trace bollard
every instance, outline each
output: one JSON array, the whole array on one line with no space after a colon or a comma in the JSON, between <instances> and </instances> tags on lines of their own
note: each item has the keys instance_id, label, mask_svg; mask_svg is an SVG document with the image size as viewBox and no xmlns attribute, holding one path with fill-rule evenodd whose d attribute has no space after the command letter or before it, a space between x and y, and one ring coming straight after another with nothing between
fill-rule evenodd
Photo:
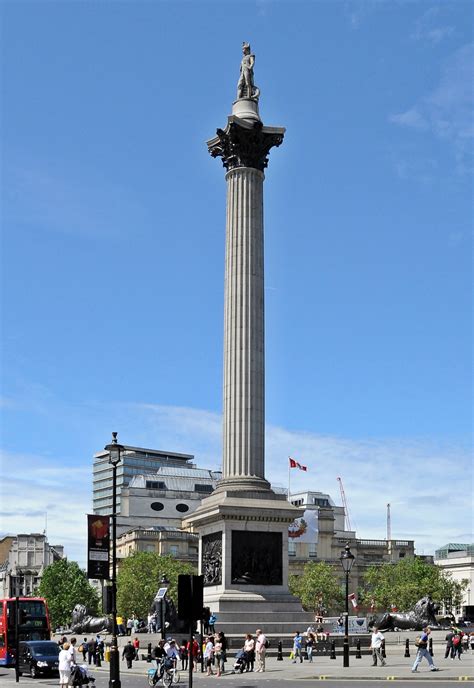
<instances>
[{"instance_id":1,"label":"bollard","mask_svg":"<svg viewBox=\"0 0 474 688\"><path fill-rule=\"evenodd\" d=\"M385 643L385 640L383 640L382 643L381 648L382 646L382 656L385 660L386 656Z\"/></svg>"},{"instance_id":2,"label":"bollard","mask_svg":"<svg viewBox=\"0 0 474 688\"><path fill-rule=\"evenodd\" d=\"M404 657L410 657L409 641L408 637L405 642L405 650Z\"/></svg>"},{"instance_id":3,"label":"bollard","mask_svg":"<svg viewBox=\"0 0 474 688\"><path fill-rule=\"evenodd\" d=\"M336 655L335 642L333 639L331 642L331 649L330 658L331 660L336 659Z\"/></svg>"},{"instance_id":4,"label":"bollard","mask_svg":"<svg viewBox=\"0 0 474 688\"><path fill-rule=\"evenodd\" d=\"M278 643L277 661L283 661L282 640L281 642L281 639Z\"/></svg>"},{"instance_id":5,"label":"bollard","mask_svg":"<svg viewBox=\"0 0 474 688\"><path fill-rule=\"evenodd\" d=\"M97 667L101 667L101 654L99 649L97 648L95 652L95 664Z\"/></svg>"},{"instance_id":6,"label":"bollard","mask_svg":"<svg viewBox=\"0 0 474 688\"><path fill-rule=\"evenodd\" d=\"M434 656L433 645L433 640L430 636L429 641L429 653L432 657Z\"/></svg>"},{"instance_id":7,"label":"bollard","mask_svg":"<svg viewBox=\"0 0 474 688\"><path fill-rule=\"evenodd\" d=\"M362 658L361 649L361 643L359 638L358 637L356 647L356 651L355 658L359 658L358 659Z\"/></svg>"},{"instance_id":8,"label":"bollard","mask_svg":"<svg viewBox=\"0 0 474 688\"><path fill-rule=\"evenodd\" d=\"M152 644L153 643L149 642L147 648L147 656L146 660L149 664L152 660Z\"/></svg>"}]
</instances>

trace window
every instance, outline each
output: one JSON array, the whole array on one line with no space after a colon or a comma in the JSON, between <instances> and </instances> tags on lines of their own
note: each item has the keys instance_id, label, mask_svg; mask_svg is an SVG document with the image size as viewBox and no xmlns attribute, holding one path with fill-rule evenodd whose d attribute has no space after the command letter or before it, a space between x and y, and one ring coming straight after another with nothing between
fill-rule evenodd
<instances>
[{"instance_id":1,"label":"window","mask_svg":"<svg viewBox=\"0 0 474 688\"><path fill-rule=\"evenodd\" d=\"M400 552L399 554L399 558L404 558L406 553L404 552Z\"/></svg>"},{"instance_id":2,"label":"window","mask_svg":"<svg viewBox=\"0 0 474 688\"><path fill-rule=\"evenodd\" d=\"M214 489L212 485L208 484L195 484L194 488L196 492L208 493L212 493Z\"/></svg>"},{"instance_id":3,"label":"window","mask_svg":"<svg viewBox=\"0 0 474 688\"><path fill-rule=\"evenodd\" d=\"M151 507L151 509L156 511L160 511L164 509L164 504L160 502L154 502L150 505Z\"/></svg>"},{"instance_id":4,"label":"window","mask_svg":"<svg viewBox=\"0 0 474 688\"><path fill-rule=\"evenodd\" d=\"M178 555L179 551L179 546L177 545L170 545L169 548L169 553L174 556Z\"/></svg>"},{"instance_id":5,"label":"window","mask_svg":"<svg viewBox=\"0 0 474 688\"><path fill-rule=\"evenodd\" d=\"M292 542L289 542L288 545L288 555L291 556L296 556L296 543Z\"/></svg>"},{"instance_id":6,"label":"window","mask_svg":"<svg viewBox=\"0 0 474 688\"><path fill-rule=\"evenodd\" d=\"M318 557L317 556L317 552L316 545L310 545L309 548L309 557L314 558Z\"/></svg>"},{"instance_id":7,"label":"window","mask_svg":"<svg viewBox=\"0 0 474 688\"><path fill-rule=\"evenodd\" d=\"M146 484L146 489L152 489L165 490L166 486L164 482L160 481L148 481L147 479Z\"/></svg>"},{"instance_id":8,"label":"window","mask_svg":"<svg viewBox=\"0 0 474 688\"><path fill-rule=\"evenodd\" d=\"M327 498L313 498L313 503L318 506L327 507L331 506L330 505L329 502Z\"/></svg>"},{"instance_id":9,"label":"window","mask_svg":"<svg viewBox=\"0 0 474 688\"><path fill-rule=\"evenodd\" d=\"M181 513L185 513L185 512L189 511L189 507L187 504L181 503L176 505L176 510Z\"/></svg>"}]
</instances>

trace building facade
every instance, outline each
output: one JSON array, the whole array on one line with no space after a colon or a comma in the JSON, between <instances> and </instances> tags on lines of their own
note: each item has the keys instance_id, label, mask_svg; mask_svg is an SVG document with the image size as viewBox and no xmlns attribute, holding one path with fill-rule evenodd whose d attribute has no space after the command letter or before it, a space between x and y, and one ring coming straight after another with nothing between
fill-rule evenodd
<instances>
[{"instance_id":1,"label":"building facade","mask_svg":"<svg viewBox=\"0 0 474 688\"><path fill-rule=\"evenodd\" d=\"M467 579L468 585L464 592L461 604L457 607L453 609L444 609L445 612L452 611L458 619L458 616L474 622L474 544L450 543L435 551L435 563L445 571L451 574L452 580L459 582Z\"/></svg>"},{"instance_id":2,"label":"building facade","mask_svg":"<svg viewBox=\"0 0 474 688\"><path fill-rule=\"evenodd\" d=\"M2 559L0 566L0 597L27 596L32 594L40 582L44 569L64 556L64 549L62 545L50 545L45 534L19 534L15 536L7 536L0 541L0 555Z\"/></svg>"},{"instance_id":3,"label":"building facade","mask_svg":"<svg viewBox=\"0 0 474 688\"><path fill-rule=\"evenodd\" d=\"M135 476L154 473L162 467L173 467L186 469L194 468L193 455L169 452L130 446L125 446L121 456L121 460L117 467L117 514L121 514L121 496L122 488L127 487ZM93 461L93 513L104 515L110 514L112 510L112 467L109 462L109 454L106 450L95 453Z\"/></svg>"},{"instance_id":4,"label":"building facade","mask_svg":"<svg viewBox=\"0 0 474 688\"><path fill-rule=\"evenodd\" d=\"M348 542L355 557L355 561L350 576L350 589L354 592L362 582L363 575L369 566L391 562L395 563L405 557L415 557L413 540L374 540L357 538L355 531L345 531L345 511L343 507L336 506L329 495L321 492L307 491L291 495L291 502L301 510L301 517L290 527L288 552L290 574L302 575L304 565L309 561L323 561L334 566L334 571L342 580L343 574L340 562L341 552Z\"/></svg>"}]
</instances>

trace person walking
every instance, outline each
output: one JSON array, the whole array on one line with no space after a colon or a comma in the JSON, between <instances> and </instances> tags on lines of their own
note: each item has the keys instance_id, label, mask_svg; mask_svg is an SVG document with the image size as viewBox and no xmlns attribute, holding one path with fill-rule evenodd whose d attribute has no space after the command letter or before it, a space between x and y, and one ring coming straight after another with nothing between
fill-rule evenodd
<instances>
[{"instance_id":1,"label":"person walking","mask_svg":"<svg viewBox=\"0 0 474 688\"><path fill-rule=\"evenodd\" d=\"M131 641L128 641L123 650L122 655L122 659L125 659L127 664L127 668L131 670L133 663L134 658L135 660L135 649L133 646Z\"/></svg>"},{"instance_id":2,"label":"person walking","mask_svg":"<svg viewBox=\"0 0 474 688\"><path fill-rule=\"evenodd\" d=\"M209 631L212 635L215 634L215 624L217 620L217 615L213 612L211 612L211 617L210 615L208 623L209 625Z\"/></svg>"},{"instance_id":3,"label":"person walking","mask_svg":"<svg viewBox=\"0 0 474 688\"><path fill-rule=\"evenodd\" d=\"M58 662L59 660L59 685L64 688L68 686L70 678L71 672L71 663L70 644L66 642L62 644L62 648L59 653Z\"/></svg>"},{"instance_id":4,"label":"person walking","mask_svg":"<svg viewBox=\"0 0 474 688\"><path fill-rule=\"evenodd\" d=\"M432 658L427 648L429 636L431 632L431 630L429 626L424 627L420 637L415 641L415 645L417 645L417 652L414 663L412 669L411 668L412 673L416 673L419 665L424 657L427 660L430 667L430 671L439 671L439 669L435 666Z\"/></svg>"},{"instance_id":5,"label":"person walking","mask_svg":"<svg viewBox=\"0 0 474 688\"><path fill-rule=\"evenodd\" d=\"M133 620L130 616L127 620L126 627L126 634L127 636L131 636L133 627Z\"/></svg>"},{"instance_id":6,"label":"person walking","mask_svg":"<svg viewBox=\"0 0 474 688\"><path fill-rule=\"evenodd\" d=\"M457 654L459 660L461 660L461 655L463 651L462 646L462 631L457 631L454 635L452 640L453 646L452 659L454 660Z\"/></svg>"},{"instance_id":7,"label":"person walking","mask_svg":"<svg viewBox=\"0 0 474 688\"><path fill-rule=\"evenodd\" d=\"M179 650L179 654L181 662L181 669L182 671L186 671L188 667L188 654L187 643L186 639L183 639L180 645Z\"/></svg>"},{"instance_id":8,"label":"person walking","mask_svg":"<svg viewBox=\"0 0 474 688\"><path fill-rule=\"evenodd\" d=\"M453 639L455 634L453 629L451 629L447 634L445 638L446 641L445 654L444 658L446 659L451 656L451 659L454 659L453 652Z\"/></svg>"},{"instance_id":9,"label":"person walking","mask_svg":"<svg viewBox=\"0 0 474 688\"><path fill-rule=\"evenodd\" d=\"M247 665L246 672L254 672L255 654L255 641L252 635L250 633L246 635L243 648L246 655Z\"/></svg>"},{"instance_id":10,"label":"person walking","mask_svg":"<svg viewBox=\"0 0 474 688\"><path fill-rule=\"evenodd\" d=\"M313 663L313 651L316 640L315 634L311 632L307 635L306 646L306 650L307 656L309 663Z\"/></svg>"},{"instance_id":11,"label":"person walking","mask_svg":"<svg viewBox=\"0 0 474 688\"><path fill-rule=\"evenodd\" d=\"M214 652L214 644L212 636L206 637L206 642L204 650L204 658L205 664L207 671L207 676L213 675L212 667Z\"/></svg>"},{"instance_id":12,"label":"person walking","mask_svg":"<svg viewBox=\"0 0 474 688\"><path fill-rule=\"evenodd\" d=\"M137 660L139 659L139 654L140 642L138 638L136 637L135 637L132 643L135 651L135 655L134 659Z\"/></svg>"},{"instance_id":13,"label":"person walking","mask_svg":"<svg viewBox=\"0 0 474 688\"><path fill-rule=\"evenodd\" d=\"M302 648L302 637L298 630L296 631L293 638L293 658L292 663L296 663L299 657L300 663L303 663Z\"/></svg>"},{"instance_id":14,"label":"person walking","mask_svg":"<svg viewBox=\"0 0 474 688\"><path fill-rule=\"evenodd\" d=\"M95 640L92 638L88 641L87 646L87 651L88 663L90 666L93 662L95 665Z\"/></svg>"},{"instance_id":15,"label":"person walking","mask_svg":"<svg viewBox=\"0 0 474 688\"><path fill-rule=\"evenodd\" d=\"M266 650L268 646L268 642L266 637L261 629L256 629L256 641L255 646L257 666L256 672L265 672L265 666Z\"/></svg>"},{"instance_id":16,"label":"person walking","mask_svg":"<svg viewBox=\"0 0 474 688\"><path fill-rule=\"evenodd\" d=\"M193 671L197 672L198 661L199 653L199 644L193 635L192 645L188 640L186 647L187 648L189 661L192 661Z\"/></svg>"},{"instance_id":17,"label":"person walking","mask_svg":"<svg viewBox=\"0 0 474 688\"><path fill-rule=\"evenodd\" d=\"M86 662L88 647L88 642L87 638L84 638L82 643L79 649L82 653L83 657L83 661Z\"/></svg>"},{"instance_id":18,"label":"person walking","mask_svg":"<svg viewBox=\"0 0 474 688\"><path fill-rule=\"evenodd\" d=\"M373 662L372 666L377 666L377 660L380 662L381 666L385 666L386 664L385 660L382 654L382 644L384 640L383 634L379 631L378 626L374 625L373 630L371 637L371 643L370 647L372 651Z\"/></svg>"},{"instance_id":19,"label":"person walking","mask_svg":"<svg viewBox=\"0 0 474 688\"><path fill-rule=\"evenodd\" d=\"M221 676L225 671L225 664L227 657L227 650L228 646L227 639L223 631L219 631L217 638L217 642L215 646L215 654L217 665L217 676ZM218 654L217 647L220 644L220 649Z\"/></svg>"}]
</instances>

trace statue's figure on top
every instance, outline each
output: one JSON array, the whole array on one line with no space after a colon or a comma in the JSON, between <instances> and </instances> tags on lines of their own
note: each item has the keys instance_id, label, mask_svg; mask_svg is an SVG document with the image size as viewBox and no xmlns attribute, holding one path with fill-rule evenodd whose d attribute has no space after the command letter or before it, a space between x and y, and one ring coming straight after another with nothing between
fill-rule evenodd
<instances>
[{"instance_id":1,"label":"statue's figure on top","mask_svg":"<svg viewBox=\"0 0 474 688\"><path fill-rule=\"evenodd\" d=\"M251 48L249 43L243 41L242 49L243 55L240 67L240 76L237 88L237 99L248 98L258 101L260 90L254 85L254 74L253 69L255 62L255 56L251 52Z\"/></svg>"}]
</instances>

